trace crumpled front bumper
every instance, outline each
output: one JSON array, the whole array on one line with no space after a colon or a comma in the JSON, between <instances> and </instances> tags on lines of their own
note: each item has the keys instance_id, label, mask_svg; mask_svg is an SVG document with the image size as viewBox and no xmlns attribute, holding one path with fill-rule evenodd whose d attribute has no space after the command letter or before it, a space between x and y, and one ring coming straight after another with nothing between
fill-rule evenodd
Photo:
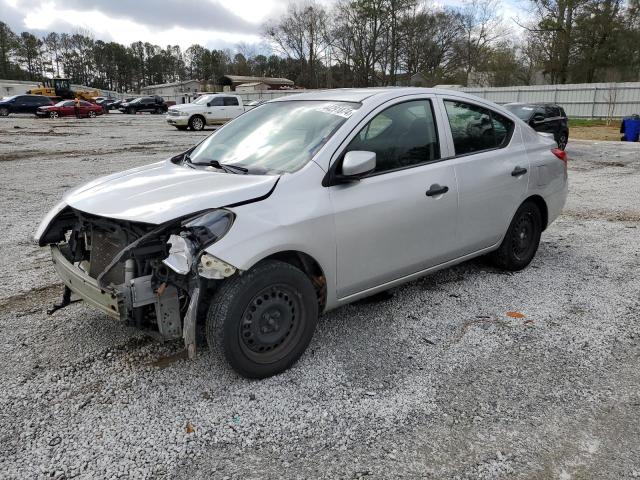
<instances>
[{"instance_id":1,"label":"crumpled front bumper","mask_svg":"<svg viewBox=\"0 0 640 480\"><path fill-rule=\"evenodd\" d=\"M64 284L87 303L103 311L114 318L122 319L120 303L117 292L113 292L103 288L98 285L97 280L91 277L76 266L67 260L57 245L51 245L51 251L54 267Z\"/></svg>"}]
</instances>

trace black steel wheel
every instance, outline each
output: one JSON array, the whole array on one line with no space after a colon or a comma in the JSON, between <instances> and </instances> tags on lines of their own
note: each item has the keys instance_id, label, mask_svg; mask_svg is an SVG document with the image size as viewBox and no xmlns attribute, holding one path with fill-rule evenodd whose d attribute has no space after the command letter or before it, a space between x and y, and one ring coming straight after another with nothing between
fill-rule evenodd
<instances>
[{"instance_id":1,"label":"black steel wheel","mask_svg":"<svg viewBox=\"0 0 640 480\"><path fill-rule=\"evenodd\" d=\"M318 315L318 303L316 293L311 281L305 273L290 264L274 260L268 260L260 263L247 272L227 279L213 296L209 309L206 328L207 342L211 350L222 352L232 368L245 377L254 378L264 378L281 372L295 363L308 345L313 335Z\"/></svg>"},{"instance_id":2,"label":"black steel wheel","mask_svg":"<svg viewBox=\"0 0 640 480\"><path fill-rule=\"evenodd\" d=\"M539 244L542 228L542 216L539 207L531 201L527 201L521 205L514 216L507 232L498 250L492 253L490 257L495 265L500 268L507 270L514 271L520 270L528 266L536 254Z\"/></svg>"}]
</instances>

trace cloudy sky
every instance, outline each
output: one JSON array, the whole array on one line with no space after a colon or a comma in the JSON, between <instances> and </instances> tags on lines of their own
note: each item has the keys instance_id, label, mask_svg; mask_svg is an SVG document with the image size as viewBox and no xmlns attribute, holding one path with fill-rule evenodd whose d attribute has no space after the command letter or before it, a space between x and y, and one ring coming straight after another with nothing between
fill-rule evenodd
<instances>
[{"instance_id":1,"label":"cloudy sky","mask_svg":"<svg viewBox=\"0 0 640 480\"><path fill-rule=\"evenodd\" d=\"M0 0L0 20L5 22L16 32L27 30L37 33L45 31L70 32L85 29L92 31L96 39L111 40L126 44L141 40L162 46L177 44L184 48L196 43L212 48L234 48L240 43L254 46L259 51L268 50L267 46L263 44L259 35L259 27L267 19L276 17L284 11L288 1L278 0L52 0ZM521 0L502 0L502 16L513 26L512 18L522 16ZM459 5L462 0L436 0L437 5ZM321 0L327 6L334 0Z\"/></svg>"}]
</instances>

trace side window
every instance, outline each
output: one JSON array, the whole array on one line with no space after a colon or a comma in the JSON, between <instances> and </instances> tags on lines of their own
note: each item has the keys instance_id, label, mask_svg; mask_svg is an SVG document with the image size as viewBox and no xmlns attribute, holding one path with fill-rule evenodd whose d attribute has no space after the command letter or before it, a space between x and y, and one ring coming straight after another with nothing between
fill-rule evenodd
<instances>
[{"instance_id":1,"label":"side window","mask_svg":"<svg viewBox=\"0 0 640 480\"><path fill-rule=\"evenodd\" d=\"M224 97L224 105L227 106L238 106L239 104L238 99L235 97Z\"/></svg>"},{"instance_id":2,"label":"side window","mask_svg":"<svg viewBox=\"0 0 640 480\"><path fill-rule=\"evenodd\" d=\"M390 107L377 115L365 125L349 144L346 151L372 151L376 153L376 167L375 172L382 172L423 163L441 158L436 126L431 103L427 100L418 100L401 103Z\"/></svg>"},{"instance_id":3,"label":"side window","mask_svg":"<svg viewBox=\"0 0 640 480\"><path fill-rule=\"evenodd\" d=\"M211 106L222 106L224 105L223 98L221 97L216 97L211 101L210 101L208 105Z\"/></svg>"},{"instance_id":4,"label":"side window","mask_svg":"<svg viewBox=\"0 0 640 480\"><path fill-rule=\"evenodd\" d=\"M93 105L90 103L85 101L81 101L80 104L84 107L90 107Z\"/></svg>"},{"instance_id":5,"label":"side window","mask_svg":"<svg viewBox=\"0 0 640 480\"><path fill-rule=\"evenodd\" d=\"M508 143L513 129L513 122L492 111L476 105L446 99L444 102L451 129L456 155L462 155L502 147Z\"/></svg>"}]
</instances>

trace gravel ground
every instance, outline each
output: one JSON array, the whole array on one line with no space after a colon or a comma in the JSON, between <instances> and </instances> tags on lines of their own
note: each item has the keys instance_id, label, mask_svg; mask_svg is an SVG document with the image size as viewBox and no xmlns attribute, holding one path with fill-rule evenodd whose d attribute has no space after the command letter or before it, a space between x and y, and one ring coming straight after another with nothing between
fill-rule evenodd
<instances>
[{"instance_id":1,"label":"gravel ground","mask_svg":"<svg viewBox=\"0 0 640 480\"><path fill-rule=\"evenodd\" d=\"M48 317L44 310L60 297L61 289L47 255L29 242L39 220L66 189L94 177L165 158L202 138L206 132L179 132L167 126L161 117L112 115L92 120L38 120L28 117L0 118L1 215L0 260L3 280L0 291L0 478L27 478L508 478L611 479L640 478L640 302L640 144L576 141L569 144L571 191L565 213L544 234L537 258L526 271L506 275L476 260L398 288L390 299L347 306L322 317L309 350L292 370L260 382L240 378L206 350L196 361L185 361L179 342L160 343L79 303ZM525 317L514 318L506 312L521 312Z\"/></svg>"}]
</instances>

